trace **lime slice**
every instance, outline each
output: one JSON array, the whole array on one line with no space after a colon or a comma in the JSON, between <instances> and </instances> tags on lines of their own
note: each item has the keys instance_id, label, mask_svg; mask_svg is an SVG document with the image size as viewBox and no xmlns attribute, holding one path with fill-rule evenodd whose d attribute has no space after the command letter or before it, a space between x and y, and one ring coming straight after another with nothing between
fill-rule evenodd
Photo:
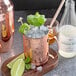
<instances>
[{"instance_id":1,"label":"lime slice","mask_svg":"<svg viewBox=\"0 0 76 76\"><path fill-rule=\"evenodd\" d=\"M10 70L11 69L16 60L21 59L25 59L24 53L23 53L17 57L7 64L7 66Z\"/></svg>"},{"instance_id":2,"label":"lime slice","mask_svg":"<svg viewBox=\"0 0 76 76\"><path fill-rule=\"evenodd\" d=\"M13 65L13 66L11 70L11 76L22 76L25 69L25 63L23 59L18 59Z\"/></svg>"}]
</instances>

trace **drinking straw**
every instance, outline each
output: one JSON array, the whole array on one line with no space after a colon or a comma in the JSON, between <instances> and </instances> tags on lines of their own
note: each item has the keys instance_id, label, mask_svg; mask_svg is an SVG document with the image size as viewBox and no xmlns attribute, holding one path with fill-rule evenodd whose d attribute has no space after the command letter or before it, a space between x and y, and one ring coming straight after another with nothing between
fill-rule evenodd
<instances>
[{"instance_id":1,"label":"drinking straw","mask_svg":"<svg viewBox=\"0 0 76 76\"><path fill-rule=\"evenodd\" d=\"M50 24L49 29L52 27L55 21L61 10L65 1L66 0L62 0L54 16L52 19L51 23Z\"/></svg>"},{"instance_id":2,"label":"drinking straw","mask_svg":"<svg viewBox=\"0 0 76 76\"><path fill-rule=\"evenodd\" d=\"M52 19L51 24L50 22L50 26L48 26L49 30L49 32L53 33L53 31L52 27L55 21L61 10L65 1L66 0L62 0L54 16ZM54 56L51 54L48 55L53 59L54 59ZM54 37L58 43L57 37L55 35Z\"/></svg>"}]
</instances>

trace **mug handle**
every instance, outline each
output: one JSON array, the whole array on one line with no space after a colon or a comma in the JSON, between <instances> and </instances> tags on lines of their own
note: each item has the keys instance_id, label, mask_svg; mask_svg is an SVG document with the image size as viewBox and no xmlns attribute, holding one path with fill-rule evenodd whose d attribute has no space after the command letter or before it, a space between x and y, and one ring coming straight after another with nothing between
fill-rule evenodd
<instances>
[{"instance_id":1,"label":"mug handle","mask_svg":"<svg viewBox=\"0 0 76 76\"><path fill-rule=\"evenodd\" d=\"M55 39L57 43L57 47L59 47L58 42L58 40L56 36L52 37ZM54 56L53 55L49 53L48 55L53 59L54 59ZM48 38L49 40L51 39L49 38Z\"/></svg>"},{"instance_id":2,"label":"mug handle","mask_svg":"<svg viewBox=\"0 0 76 76\"><path fill-rule=\"evenodd\" d=\"M51 38L48 38L48 43L51 39L55 39L57 43L58 48L59 47L58 42L58 40L56 36L55 36ZM50 45L51 45L51 44L50 43Z\"/></svg>"},{"instance_id":3,"label":"mug handle","mask_svg":"<svg viewBox=\"0 0 76 76\"><path fill-rule=\"evenodd\" d=\"M54 36L54 40L55 39L57 43L57 47L59 48L58 40L56 36Z\"/></svg>"}]
</instances>

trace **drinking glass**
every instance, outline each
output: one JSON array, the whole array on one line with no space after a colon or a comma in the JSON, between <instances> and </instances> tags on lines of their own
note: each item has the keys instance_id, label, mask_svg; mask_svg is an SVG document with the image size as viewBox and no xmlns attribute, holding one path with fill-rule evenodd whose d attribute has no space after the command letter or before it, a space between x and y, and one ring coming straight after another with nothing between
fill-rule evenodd
<instances>
[{"instance_id":1,"label":"drinking glass","mask_svg":"<svg viewBox=\"0 0 76 76\"><path fill-rule=\"evenodd\" d=\"M49 45L55 42L56 40L57 35L58 37L58 28L59 22L56 20L53 25L49 32L48 33L48 41ZM47 21L45 22L45 26L49 26L52 19L53 18L47 18Z\"/></svg>"}]
</instances>

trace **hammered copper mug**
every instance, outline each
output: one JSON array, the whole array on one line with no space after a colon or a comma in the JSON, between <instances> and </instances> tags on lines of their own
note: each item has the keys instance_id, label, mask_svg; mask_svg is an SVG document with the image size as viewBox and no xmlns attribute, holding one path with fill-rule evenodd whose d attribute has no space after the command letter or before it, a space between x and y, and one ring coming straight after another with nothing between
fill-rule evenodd
<instances>
[{"instance_id":1,"label":"hammered copper mug","mask_svg":"<svg viewBox=\"0 0 76 76\"><path fill-rule=\"evenodd\" d=\"M24 53L26 57L29 56L30 56L31 60L32 58L32 63L36 65L37 66L39 66L45 64L48 60L49 49L48 38L48 32L46 35L40 38L34 38L28 37L25 35L23 35L23 41ZM46 21L45 25L48 25L50 20L50 19ZM54 26L57 25L55 22Z\"/></svg>"},{"instance_id":2,"label":"hammered copper mug","mask_svg":"<svg viewBox=\"0 0 76 76\"><path fill-rule=\"evenodd\" d=\"M43 36L45 37L37 38L30 38L26 36L23 36L24 52L25 55L28 53L30 57L31 59L32 57L32 63L36 65L37 66L42 65L48 61L48 49L49 51L48 45L47 38L48 40L48 35Z\"/></svg>"}]
</instances>

